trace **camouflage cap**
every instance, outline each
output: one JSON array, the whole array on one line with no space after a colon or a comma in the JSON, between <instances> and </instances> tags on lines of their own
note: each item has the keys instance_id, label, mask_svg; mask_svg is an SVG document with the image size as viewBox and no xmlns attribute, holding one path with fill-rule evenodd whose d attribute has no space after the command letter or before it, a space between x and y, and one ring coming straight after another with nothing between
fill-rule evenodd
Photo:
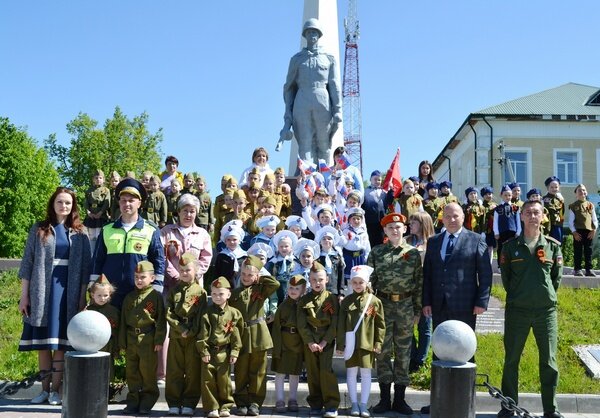
<instances>
[{"instance_id":1,"label":"camouflage cap","mask_svg":"<svg viewBox=\"0 0 600 418\"><path fill-rule=\"evenodd\" d=\"M245 267L251 267L256 268L259 272L264 266L264 265L260 259L256 256L252 255L248 255L246 259L244 260L243 265Z\"/></svg>"},{"instance_id":2,"label":"camouflage cap","mask_svg":"<svg viewBox=\"0 0 600 418\"><path fill-rule=\"evenodd\" d=\"M221 276L221 277L218 278L211 283L211 287L217 288L218 289L220 288L231 289L231 286L229 282L226 278Z\"/></svg>"},{"instance_id":3,"label":"camouflage cap","mask_svg":"<svg viewBox=\"0 0 600 418\"><path fill-rule=\"evenodd\" d=\"M150 261L144 260L137 263L135 270L136 273L154 272L154 266Z\"/></svg>"},{"instance_id":4,"label":"camouflage cap","mask_svg":"<svg viewBox=\"0 0 600 418\"><path fill-rule=\"evenodd\" d=\"M297 274L293 276L292 276L289 281L289 286L295 286L306 285L306 280L302 274Z\"/></svg>"},{"instance_id":5,"label":"camouflage cap","mask_svg":"<svg viewBox=\"0 0 600 418\"><path fill-rule=\"evenodd\" d=\"M180 257L179 262L179 266L195 265L197 261L197 259L193 254L188 252L189 253L185 253Z\"/></svg>"},{"instance_id":6,"label":"camouflage cap","mask_svg":"<svg viewBox=\"0 0 600 418\"><path fill-rule=\"evenodd\" d=\"M397 213L391 213L387 215L380 221L381 226L384 227L390 223L396 222L400 222L404 224L406 224L406 218L403 214Z\"/></svg>"}]
</instances>

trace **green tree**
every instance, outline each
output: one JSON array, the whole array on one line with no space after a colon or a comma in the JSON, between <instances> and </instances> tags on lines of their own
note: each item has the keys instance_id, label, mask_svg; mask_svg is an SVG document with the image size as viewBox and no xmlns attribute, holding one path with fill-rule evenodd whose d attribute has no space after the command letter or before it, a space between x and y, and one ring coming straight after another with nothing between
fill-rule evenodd
<instances>
[{"instance_id":1,"label":"green tree","mask_svg":"<svg viewBox=\"0 0 600 418\"><path fill-rule=\"evenodd\" d=\"M120 108L116 107L112 118L106 120L103 128L98 128L98 122L85 113L81 113L73 120L67 124L67 131L72 136L69 147L58 144L55 134L44 141L45 148L53 159L57 162L59 173L63 181L77 190L81 194L90 184L92 173L95 169L102 169L107 177L116 169L123 177L127 171L133 171L139 177L144 170L159 171L161 164L160 145L162 141L162 128L155 133L148 132L147 124L149 117L145 112L129 120Z\"/></svg>"},{"instance_id":2,"label":"green tree","mask_svg":"<svg viewBox=\"0 0 600 418\"><path fill-rule=\"evenodd\" d=\"M48 156L24 130L10 123L9 119L0 117L0 184L0 257L21 257L29 229L34 222L45 218L46 207L49 198L59 184L59 176Z\"/></svg>"}]
</instances>

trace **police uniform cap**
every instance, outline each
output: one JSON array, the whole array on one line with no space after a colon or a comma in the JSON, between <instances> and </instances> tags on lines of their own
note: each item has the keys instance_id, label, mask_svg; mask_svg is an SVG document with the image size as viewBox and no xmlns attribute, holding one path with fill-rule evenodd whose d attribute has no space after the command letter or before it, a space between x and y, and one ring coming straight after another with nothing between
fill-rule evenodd
<instances>
[{"instance_id":1,"label":"police uniform cap","mask_svg":"<svg viewBox=\"0 0 600 418\"><path fill-rule=\"evenodd\" d=\"M295 286L306 285L306 281L305 277L301 274L297 274L293 276L290 279L288 284L291 286Z\"/></svg>"},{"instance_id":2,"label":"police uniform cap","mask_svg":"<svg viewBox=\"0 0 600 418\"><path fill-rule=\"evenodd\" d=\"M526 196L528 200L532 195L536 194L541 196L542 194L540 189L536 188L532 188L532 189L528 191L526 195Z\"/></svg>"},{"instance_id":3,"label":"police uniform cap","mask_svg":"<svg viewBox=\"0 0 600 418\"><path fill-rule=\"evenodd\" d=\"M256 256L252 255L248 255L246 259L243 262L243 266L247 267L250 266L256 268L259 272L264 266L264 265L262 261Z\"/></svg>"},{"instance_id":4,"label":"police uniform cap","mask_svg":"<svg viewBox=\"0 0 600 418\"><path fill-rule=\"evenodd\" d=\"M425 187L427 191L434 189L439 190L440 187L438 183L436 182L428 182Z\"/></svg>"},{"instance_id":5,"label":"police uniform cap","mask_svg":"<svg viewBox=\"0 0 600 418\"><path fill-rule=\"evenodd\" d=\"M97 169L93 171L93 176L100 176L104 177L104 173L101 169Z\"/></svg>"},{"instance_id":6,"label":"police uniform cap","mask_svg":"<svg viewBox=\"0 0 600 418\"><path fill-rule=\"evenodd\" d=\"M500 193L503 193L508 191L512 191L512 189L511 189L509 184L506 184L502 186Z\"/></svg>"},{"instance_id":7,"label":"police uniform cap","mask_svg":"<svg viewBox=\"0 0 600 418\"><path fill-rule=\"evenodd\" d=\"M221 276L221 277L218 278L211 283L211 287L213 287L218 289L220 288L229 289L232 287L231 286L229 282L226 278Z\"/></svg>"},{"instance_id":8,"label":"police uniform cap","mask_svg":"<svg viewBox=\"0 0 600 418\"><path fill-rule=\"evenodd\" d=\"M371 281L370 280L370 277L374 270L373 268L367 265L357 265L351 268L350 279L351 280L356 277L359 277L363 279L367 282Z\"/></svg>"},{"instance_id":9,"label":"police uniform cap","mask_svg":"<svg viewBox=\"0 0 600 418\"><path fill-rule=\"evenodd\" d=\"M140 199L141 200L145 200L147 196L147 192L143 186L140 182L132 178L126 178L119 182L115 189L115 194L120 197L124 193L132 195Z\"/></svg>"},{"instance_id":10,"label":"police uniform cap","mask_svg":"<svg viewBox=\"0 0 600 418\"><path fill-rule=\"evenodd\" d=\"M306 230L308 226L307 225L306 221L301 217L296 215L291 215L286 218L285 224L289 229L293 226L297 226L301 228L301 230Z\"/></svg>"},{"instance_id":11,"label":"police uniform cap","mask_svg":"<svg viewBox=\"0 0 600 418\"><path fill-rule=\"evenodd\" d=\"M452 188L452 182L448 180L441 182L439 185L440 188L445 187L446 187L450 189Z\"/></svg>"},{"instance_id":12,"label":"police uniform cap","mask_svg":"<svg viewBox=\"0 0 600 418\"><path fill-rule=\"evenodd\" d=\"M135 270L136 273L154 272L154 266L150 261L144 260L137 263Z\"/></svg>"},{"instance_id":13,"label":"police uniform cap","mask_svg":"<svg viewBox=\"0 0 600 418\"><path fill-rule=\"evenodd\" d=\"M404 224L406 224L406 218L403 214L397 213L391 213L387 215L380 221L381 226L384 227L390 223L395 222L400 222Z\"/></svg>"},{"instance_id":14,"label":"police uniform cap","mask_svg":"<svg viewBox=\"0 0 600 418\"><path fill-rule=\"evenodd\" d=\"M476 188L471 186L466 189L465 190L465 195L468 199L469 194L473 192L477 193L477 192Z\"/></svg>"},{"instance_id":15,"label":"police uniform cap","mask_svg":"<svg viewBox=\"0 0 600 418\"><path fill-rule=\"evenodd\" d=\"M187 252L189 253L185 253L180 257L179 261L179 265L182 266L193 265L197 262L197 258L191 253Z\"/></svg>"},{"instance_id":16,"label":"police uniform cap","mask_svg":"<svg viewBox=\"0 0 600 418\"><path fill-rule=\"evenodd\" d=\"M481 188L480 193L483 197L484 196L487 194L493 194L493 189L490 187L486 186Z\"/></svg>"},{"instance_id":17,"label":"police uniform cap","mask_svg":"<svg viewBox=\"0 0 600 418\"><path fill-rule=\"evenodd\" d=\"M561 183L560 179L556 176L551 176L547 178L544 183L547 188L551 182L555 181L559 184L561 184Z\"/></svg>"}]
</instances>

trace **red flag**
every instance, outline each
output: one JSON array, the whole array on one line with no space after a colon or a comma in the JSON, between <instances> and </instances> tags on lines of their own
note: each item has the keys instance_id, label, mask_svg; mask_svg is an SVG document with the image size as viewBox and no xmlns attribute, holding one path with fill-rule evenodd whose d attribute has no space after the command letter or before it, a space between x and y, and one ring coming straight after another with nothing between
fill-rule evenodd
<instances>
[{"instance_id":1,"label":"red flag","mask_svg":"<svg viewBox=\"0 0 600 418\"><path fill-rule=\"evenodd\" d=\"M399 160L400 152L398 147L396 155L393 160L387 173L382 185L382 189L388 191L393 188L394 196L396 196L401 192L402 188L402 183L400 173Z\"/></svg>"}]
</instances>

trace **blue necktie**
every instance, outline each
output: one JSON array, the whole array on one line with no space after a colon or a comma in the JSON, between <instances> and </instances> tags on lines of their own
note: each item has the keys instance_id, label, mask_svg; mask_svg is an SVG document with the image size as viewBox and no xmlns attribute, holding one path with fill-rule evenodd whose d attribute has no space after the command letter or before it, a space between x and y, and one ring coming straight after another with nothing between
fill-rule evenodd
<instances>
[{"instance_id":1,"label":"blue necktie","mask_svg":"<svg viewBox=\"0 0 600 418\"><path fill-rule=\"evenodd\" d=\"M452 253L454 246L454 242L455 236L451 234L448 236L447 247L446 245L445 259L443 260L447 260Z\"/></svg>"}]
</instances>

